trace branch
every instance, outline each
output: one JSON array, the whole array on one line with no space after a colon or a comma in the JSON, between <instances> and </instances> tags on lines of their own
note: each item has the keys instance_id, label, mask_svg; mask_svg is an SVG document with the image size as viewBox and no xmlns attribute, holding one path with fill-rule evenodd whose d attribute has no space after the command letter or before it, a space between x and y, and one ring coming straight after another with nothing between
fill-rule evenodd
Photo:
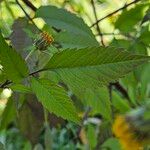
<instances>
[{"instance_id":1,"label":"branch","mask_svg":"<svg viewBox=\"0 0 150 150\"><path fill-rule=\"evenodd\" d=\"M131 106L134 107L134 105L132 103L127 91L119 82L115 82L117 83L111 83L111 86L114 86L116 89L117 90L124 96L122 97L125 97L128 101Z\"/></svg>"},{"instance_id":2,"label":"branch","mask_svg":"<svg viewBox=\"0 0 150 150\"><path fill-rule=\"evenodd\" d=\"M33 10L35 13L37 9L29 0L22 0L26 5L27 6ZM31 17L30 19L30 17L25 11L22 7L23 6L20 6L21 8L24 12L30 21L32 21L33 24L35 25L35 24L32 19ZM59 33L61 30L62 29L58 29L52 26L52 27L55 31ZM41 31L40 28L39 30ZM19 0L15 0L17 1ZM20 5L19 3L18 5Z\"/></svg>"},{"instance_id":3,"label":"branch","mask_svg":"<svg viewBox=\"0 0 150 150\"><path fill-rule=\"evenodd\" d=\"M102 36L101 30L97 22L96 24L98 33L101 39L101 42L104 47L105 45L103 39L103 34ZM98 19L95 6L94 1L95 0L91 0L91 2L94 14L96 22L98 21Z\"/></svg>"},{"instance_id":4,"label":"branch","mask_svg":"<svg viewBox=\"0 0 150 150\"><path fill-rule=\"evenodd\" d=\"M10 84L12 83L12 81L6 80L5 82L0 85L0 88L4 89L5 88Z\"/></svg>"},{"instance_id":5,"label":"branch","mask_svg":"<svg viewBox=\"0 0 150 150\"><path fill-rule=\"evenodd\" d=\"M12 81L6 80L4 83L0 84L0 88L2 89L7 88L7 86L13 83ZM31 76L33 76L38 73L44 71L48 70L46 69L40 69L42 70L38 70L29 74L28 77Z\"/></svg>"},{"instance_id":6,"label":"branch","mask_svg":"<svg viewBox=\"0 0 150 150\"><path fill-rule=\"evenodd\" d=\"M34 76L34 75L43 71L46 71L48 69L41 69L39 70L38 70L29 74L29 76Z\"/></svg>"},{"instance_id":7,"label":"branch","mask_svg":"<svg viewBox=\"0 0 150 150\"><path fill-rule=\"evenodd\" d=\"M21 9L24 13L25 15L32 23L39 31L41 31L37 26L32 19L25 10L19 2L20 1L16 0L16 2Z\"/></svg>"},{"instance_id":8,"label":"branch","mask_svg":"<svg viewBox=\"0 0 150 150\"><path fill-rule=\"evenodd\" d=\"M98 20L93 24L89 27L91 28L103 20L113 15L126 8L133 4L137 3L138 2L142 0L134 0L134 1L128 4L127 4L120 8L109 14L102 18Z\"/></svg>"},{"instance_id":9,"label":"branch","mask_svg":"<svg viewBox=\"0 0 150 150\"><path fill-rule=\"evenodd\" d=\"M23 2L35 12L37 9L29 0L22 0Z\"/></svg>"}]
</instances>

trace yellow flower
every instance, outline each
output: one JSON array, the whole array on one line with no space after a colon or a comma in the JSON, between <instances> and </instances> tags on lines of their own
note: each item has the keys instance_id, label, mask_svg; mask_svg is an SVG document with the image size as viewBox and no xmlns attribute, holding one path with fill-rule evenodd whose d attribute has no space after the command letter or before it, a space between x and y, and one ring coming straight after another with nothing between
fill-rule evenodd
<instances>
[{"instance_id":1,"label":"yellow flower","mask_svg":"<svg viewBox=\"0 0 150 150\"><path fill-rule=\"evenodd\" d=\"M124 116L118 116L115 120L114 124L113 125L113 131L115 135L119 140L122 146L123 150L143 150L143 145L141 141L137 139L133 129L131 129L130 124L129 124Z\"/></svg>"}]
</instances>

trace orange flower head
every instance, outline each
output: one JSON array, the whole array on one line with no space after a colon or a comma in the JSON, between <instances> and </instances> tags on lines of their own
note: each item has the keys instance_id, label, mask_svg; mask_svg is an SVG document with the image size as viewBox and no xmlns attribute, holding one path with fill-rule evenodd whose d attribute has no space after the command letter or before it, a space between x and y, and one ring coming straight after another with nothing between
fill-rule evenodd
<instances>
[{"instance_id":1,"label":"orange flower head","mask_svg":"<svg viewBox=\"0 0 150 150\"><path fill-rule=\"evenodd\" d=\"M119 140L122 146L123 150L143 150L143 148L142 144L138 139L138 137L137 139L133 130L132 130L129 124L124 116L118 116L115 121L113 125L113 129L112 127L113 132L115 135Z\"/></svg>"}]
</instances>

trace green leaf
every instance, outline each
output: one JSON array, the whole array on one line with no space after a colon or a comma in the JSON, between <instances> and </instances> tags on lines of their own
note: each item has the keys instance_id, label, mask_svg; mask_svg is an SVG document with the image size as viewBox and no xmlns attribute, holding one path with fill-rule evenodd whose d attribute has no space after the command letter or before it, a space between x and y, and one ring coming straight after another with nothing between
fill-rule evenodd
<instances>
[{"instance_id":1,"label":"green leaf","mask_svg":"<svg viewBox=\"0 0 150 150\"><path fill-rule=\"evenodd\" d=\"M150 20L150 8L149 8L146 13L141 23L142 24Z\"/></svg>"},{"instance_id":2,"label":"green leaf","mask_svg":"<svg viewBox=\"0 0 150 150\"><path fill-rule=\"evenodd\" d=\"M150 59L150 57L141 55L136 55L120 49L116 49L112 47L106 47L108 48L102 47L94 47L92 48L85 48L78 50L74 49L70 50L65 50L59 53L54 54L50 61L48 63L44 68L46 70L52 70L59 74L62 80L68 84L66 85L72 84L70 85L77 87L75 88L83 87L81 88L96 87L107 84L110 82L112 82L122 77L133 70L140 65L146 62Z\"/></svg>"},{"instance_id":3,"label":"green leaf","mask_svg":"<svg viewBox=\"0 0 150 150\"><path fill-rule=\"evenodd\" d=\"M2 71L0 69L0 83L2 83L6 81L6 77Z\"/></svg>"},{"instance_id":4,"label":"green leaf","mask_svg":"<svg viewBox=\"0 0 150 150\"><path fill-rule=\"evenodd\" d=\"M21 57L14 49L10 48L6 42L5 41L1 34L0 35L0 58L1 64L3 67L4 72L8 79L14 81L12 82L17 82L19 81L28 75L28 69L26 65L24 60Z\"/></svg>"},{"instance_id":5,"label":"green leaf","mask_svg":"<svg viewBox=\"0 0 150 150\"><path fill-rule=\"evenodd\" d=\"M79 123L79 119L75 108L71 100L63 88L59 86L52 83L51 82L51 81L44 79L38 80L34 78L32 78L32 88L34 92L39 100L43 105L43 106L51 112L63 118L74 122Z\"/></svg>"},{"instance_id":6,"label":"green leaf","mask_svg":"<svg viewBox=\"0 0 150 150\"><path fill-rule=\"evenodd\" d=\"M102 147L104 150L107 146L107 149L116 150L121 150L122 149L121 145L117 139L115 138L109 138L107 141L106 140L102 146Z\"/></svg>"},{"instance_id":7,"label":"green leaf","mask_svg":"<svg viewBox=\"0 0 150 150\"><path fill-rule=\"evenodd\" d=\"M87 136L90 149L94 149L95 145L96 147L97 141L97 136L95 128L95 126L94 126L90 124L89 124L87 128L87 134L86 132Z\"/></svg>"},{"instance_id":8,"label":"green leaf","mask_svg":"<svg viewBox=\"0 0 150 150\"><path fill-rule=\"evenodd\" d=\"M139 22L141 21L144 15L144 8L148 5L144 4L139 4L141 5L138 5L135 7L129 10L127 10L125 9L119 17L115 23L115 27L124 32L128 32L132 30L133 30L134 26Z\"/></svg>"},{"instance_id":9,"label":"green leaf","mask_svg":"<svg viewBox=\"0 0 150 150\"><path fill-rule=\"evenodd\" d=\"M23 93L31 93L31 89L28 87L21 84L14 84L13 86L12 84L10 88L14 91L20 92Z\"/></svg>"},{"instance_id":10,"label":"green leaf","mask_svg":"<svg viewBox=\"0 0 150 150\"><path fill-rule=\"evenodd\" d=\"M82 19L78 17L74 14L69 12L64 9L58 8L54 6L42 6L37 10L36 15L35 17L39 17L43 18L46 23L51 26L53 26L57 28L62 30L56 37L56 41L57 39L60 43L61 44L66 47L70 47L71 46L73 48L78 47L97 46L98 44L98 43L95 38L90 29L83 21Z\"/></svg>"},{"instance_id":11,"label":"green leaf","mask_svg":"<svg viewBox=\"0 0 150 150\"><path fill-rule=\"evenodd\" d=\"M49 126L46 126L44 136L44 138L45 150L52 150L53 139L52 132Z\"/></svg>"},{"instance_id":12,"label":"green leaf","mask_svg":"<svg viewBox=\"0 0 150 150\"><path fill-rule=\"evenodd\" d=\"M145 44L149 45L150 43L150 37L149 39L150 35L150 25L148 26L147 26L143 29L141 34L139 38L139 40L143 42Z\"/></svg>"},{"instance_id":13,"label":"green leaf","mask_svg":"<svg viewBox=\"0 0 150 150\"><path fill-rule=\"evenodd\" d=\"M113 90L112 95L112 105L118 110L120 111L118 112L125 113L131 109L129 105L129 104L126 99L124 99L115 92Z\"/></svg>"},{"instance_id":14,"label":"green leaf","mask_svg":"<svg viewBox=\"0 0 150 150\"><path fill-rule=\"evenodd\" d=\"M57 43L60 43L64 49L69 48L81 48L85 47L98 46L98 43L94 42L95 38L93 41L92 39L87 37L88 36L84 36L76 33L70 33L66 31L62 32L60 32L60 33L56 35L55 40L59 42Z\"/></svg>"},{"instance_id":15,"label":"green leaf","mask_svg":"<svg viewBox=\"0 0 150 150\"><path fill-rule=\"evenodd\" d=\"M95 90L87 89L84 94L85 94L85 95L83 103L91 107L92 108L92 112L95 114L100 114L106 119L110 121L111 121L111 117L112 115L111 111L111 107L108 89L104 87L96 89Z\"/></svg>"},{"instance_id":16,"label":"green leaf","mask_svg":"<svg viewBox=\"0 0 150 150\"><path fill-rule=\"evenodd\" d=\"M150 80L149 76L150 70L150 63L148 63L143 69L141 73L141 94L140 92L141 96L141 99L145 99L149 97L150 91L149 84L150 86Z\"/></svg>"},{"instance_id":17,"label":"green leaf","mask_svg":"<svg viewBox=\"0 0 150 150\"><path fill-rule=\"evenodd\" d=\"M9 99L2 115L2 117L0 123L0 130L2 130L6 128L7 128L8 124L14 120L16 114L16 110L14 109L16 109L14 103L12 99Z\"/></svg>"}]
</instances>

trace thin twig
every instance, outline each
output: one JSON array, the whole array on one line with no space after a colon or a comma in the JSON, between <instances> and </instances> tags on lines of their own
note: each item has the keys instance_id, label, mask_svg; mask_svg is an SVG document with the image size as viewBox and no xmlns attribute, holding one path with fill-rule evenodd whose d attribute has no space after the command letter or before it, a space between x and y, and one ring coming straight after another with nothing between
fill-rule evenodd
<instances>
[{"instance_id":1,"label":"thin twig","mask_svg":"<svg viewBox=\"0 0 150 150\"><path fill-rule=\"evenodd\" d=\"M33 20L28 14L19 2L20 1L16 0L16 2L21 9L29 20L30 20L35 27L41 32L41 31L34 22Z\"/></svg>"},{"instance_id":2,"label":"thin twig","mask_svg":"<svg viewBox=\"0 0 150 150\"><path fill-rule=\"evenodd\" d=\"M5 88L9 85L13 83L12 81L6 80L4 83L0 84L0 88L4 89ZM33 76L38 73L44 71L48 70L46 69L40 69L42 70L38 70L29 74L28 77L31 76Z\"/></svg>"},{"instance_id":3,"label":"thin twig","mask_svg":"<svg viewBox=\"0 0 150 150\"><path fill-rule=\"evenodd\" d=\"M94 0L91 0L91 2L94 14L96 22L97 22L96 25L99 36L100 36L102 45L105 46L103 38L103 35L101 34L101 30L99 26L97 20L98 22L98 19L95 6Z\"/></svg>"},{"instance_id":4,"label":"thin twig","mask_svg":"<svg viewBox=\"0 0 150 150\"><path fill-rule=\"evenodd\" d=\"M8 85L12 83L12 81L6 80L5 82L0 85L0 89L1 87L2 89L7 88Z\"/></svg>"},{"instance_id":5,"label":"thin twig","mask_svg":"<svg viewBox=\"0 0 150 150\"><path fill-rule=\"evenodd\" d=\"M42 69L38 70L29 74L29 76L32 76L43 71L46 71L48 69Z\"/></svg>"},{"instance_id":6,"label":"thin twig","mask_svg":"<svg viewBox=\"0 0 150 150\"><path fill-rule=\"evenodd\" d=\"M26 5L27 6L33 10L35 13L37 9L30 1L26 0L22 0ZM61 30L62 29L58 29L52 26L52 27L55 31L59 33ZM32 17L31 19L29 15L27 15L28 18L31 22L32 20L32 22L35 26L37 25L33 22ZM25 14L28 14L26 13L25 12L25 11L22 7L21 10L22 8ZM38 29L41 31L39 28ZM17 1L19 0L15 0Z\"/></svg>"},{"instance_id":7,"label":"thin twig","mask_svg":"<svg viewBox=\"0 0 150 150\"><path fill-rule=\"evenodd\" d=\"M23 2L35 12L37 9L29 0L22 0Z\"/></svg>"},{"instance_id":8,"label":"thin twig","mask_svg":"<svg viewBox=\"0 0 150 150\"><path fill-rule=\"evenodd\" d=\"M89 27L91 28L103 20L107 18L112 16L113 15L126 8L133 4L137 3L138 2L142 0L134 0L134 1L128 4L127 4L120 8L109 14L98 20L93 24Z\"/></svg>"},{"instance_id":9,"label":"thin twig","mask_svg":"<svg viewBox=\"0 0 150 150\"><path fill-rule=\"evenodd\" d=\"M116 90L120 92L123 96L123 97L127 99L130 105L130 106L134 108L135 107L131 101L131 100L126 89L118 82L114 82L116 83L111 83L111 86L114 86Z\"/></svg>"},{"instance_id":10,"label":"thin twig","mask_svg":"<svg viewBox=\"0 0 150 150\"><path fill-rule=\"evenodd\" d=\"M111 32L113 33L100 33L104 36L112 36L119 35L123 35L123 36L127 34L128 33L115 33ZM99 36L99 34L95 34L95 36Z\"/></svg>"}]
</instances>

